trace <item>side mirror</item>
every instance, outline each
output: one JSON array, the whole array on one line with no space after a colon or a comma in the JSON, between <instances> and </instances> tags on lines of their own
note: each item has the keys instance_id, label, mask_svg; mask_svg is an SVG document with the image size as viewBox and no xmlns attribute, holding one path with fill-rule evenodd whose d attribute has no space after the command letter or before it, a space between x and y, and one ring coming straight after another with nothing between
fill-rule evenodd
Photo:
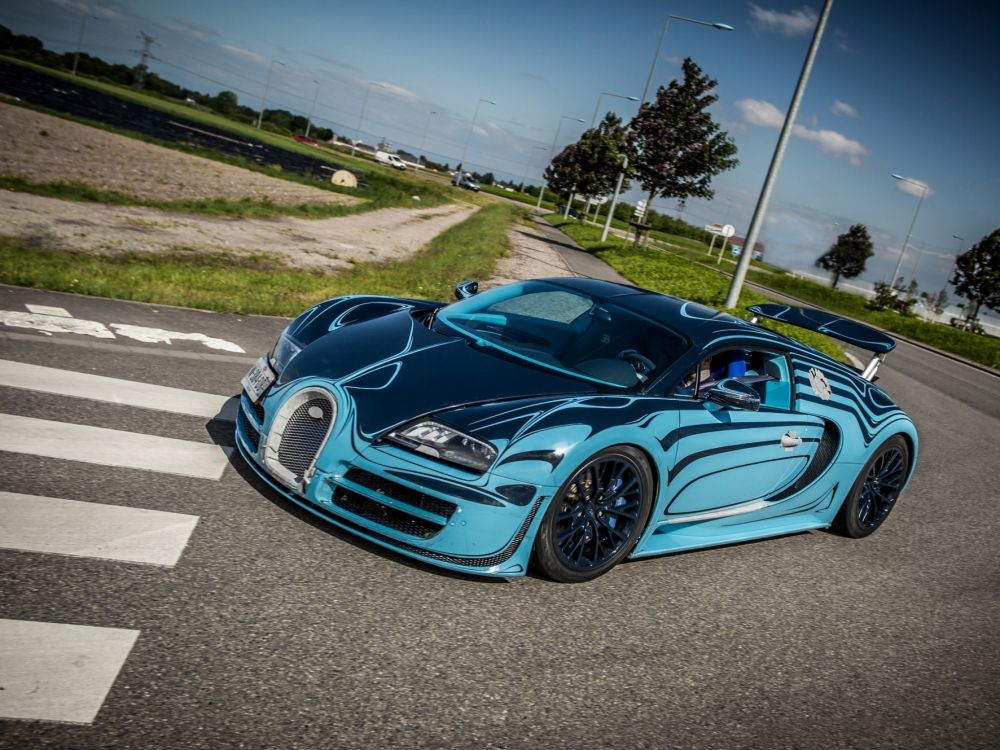
<instances>
[{"instance_id":1,"label":"side mirror","mask_svg":"<svg viewBox=\"0 0 1000 750\"><path fill-rule=\"evenodd\" d=\"M736 378L726 378L711 387L707 393L707 399L722 406L753 411L758 411L760 406L760 397L752 387Z\"/></svg>"},{"instance_id":2,"label":"side mirror","mask_svg":"<svg viewBox=\"0 0 1000 750\"><path fill-rule=\"evenodd\" d=\"M456 300L461 300L470 298L478 293L478 281L466 280L468 281L463 281L456 285L454 292Z\"/></svg>"}]
</instances>

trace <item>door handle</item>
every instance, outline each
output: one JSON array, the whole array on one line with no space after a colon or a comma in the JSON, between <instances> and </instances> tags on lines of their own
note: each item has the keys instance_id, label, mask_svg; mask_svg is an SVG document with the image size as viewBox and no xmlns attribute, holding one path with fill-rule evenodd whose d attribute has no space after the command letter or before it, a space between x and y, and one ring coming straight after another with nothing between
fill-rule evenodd
<instances>
[{"instance_id":1,"label":"door handle","mask_svg":"<svg viewBox=\"0 0 1000 750\"><path fill-rule=\"evenodd\" d=\"M795 447L802 443L802 438L798 436L795 431L790 431L781 437L780 444L785 451L791 451Z\"/></svg>"}]
</instances>

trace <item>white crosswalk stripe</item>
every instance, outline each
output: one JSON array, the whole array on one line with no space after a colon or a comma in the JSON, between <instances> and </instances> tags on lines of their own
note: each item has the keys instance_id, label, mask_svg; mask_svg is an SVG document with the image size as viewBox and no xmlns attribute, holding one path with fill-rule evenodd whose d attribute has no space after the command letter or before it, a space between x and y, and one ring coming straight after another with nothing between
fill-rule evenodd
<instances>
[{"instance_id":1,"label":"white crosswalk stripe","mask_svg":"<svg viewBox=\"0 0 1000 750\"><path fill-rule=\"evenodd\" d=\"M0 548L143 563L171 567L176 564L198 520L198 516L168 512L29 495L0 491Z\"/></svg>"},{"instance_id":2,"label":"white crosswalk stripe","mask_svg":"<svg viewBox=\"0 0 1000 750\"><path fill-rule=\"evenodd\" d=\"M0 385L58 395L77 397L106 402L208 418L218 417L234 422L238 399L176 388L119 379L0 359Z\"/></svg>"},{"instance_id":3,"label":"white crosswalk stripe","mask_svg":"<svg viewBox=\"0 0 1000 750\"><path fill-rule=\"evenodd\" d=\"M137 469L215 480L220 479L228 462L227 451L219 446L137 433L4 414L0 414L0 450L103 465Z\"/></svg>"},{"instance_id":4,"label":"white crosswalk stripe","mask_svg":"<svg viewBox=\"0 0 1000 750\"><path fill-rule=\"evenodd\" d=\"M66 624L0 619L0 711L1 718L86 723L92 723L140 633L136 630Z\"/></svg>"},{"instance_id":5,"label":"white crosswalk stripe","mask_svg":"<svg viewBox=\"0 0 1000 750\"><path fill-rule=\"evenodd\" d=\"M141 632L137 630L55 622L0 619L0 718L89 724L94 722ZM169 567L177 566L200 519L195 515L9 492L0 487L0 549ZM222 478L231 450L213 444L0 413L0 451L171 474L216 481ZM35 365L0 359L0 386L202 418L234 421L239 400L222 396Z\"/></svg>"}]
</instances>

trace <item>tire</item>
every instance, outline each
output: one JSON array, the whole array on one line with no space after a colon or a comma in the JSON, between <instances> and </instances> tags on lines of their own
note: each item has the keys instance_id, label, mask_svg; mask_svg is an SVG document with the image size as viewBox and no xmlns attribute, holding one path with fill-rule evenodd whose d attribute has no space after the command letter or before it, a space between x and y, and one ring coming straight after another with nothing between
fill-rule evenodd
<instances>
[{"instance_id":1,"label":"tire","mask_svg":"<svg viewBox=\"0 0 1000 750\"><path fill-rule=\"evenodd\" d=\"M909 469L909 450L907 442L900 435L895 435L880 445L862 468L850 492L834 522L834 529L851 538L862 538L874 532L885 520L896 503Z\"/></svg>"},{"instance_id":2,"label":"tire","mask_svg":"<svg viewBox=\"0 0 1000 750\"><path fill-rule=\"evenodd\" d=\"M533 549L533 557L536 568L555 581L569 583L589 581L607 572L631 552L645 528L652 505L653 477L645 456L635 447L621 445L606 449L594 455L577 468L552 499L540 525Z\"/></svg>"}]
</instances>

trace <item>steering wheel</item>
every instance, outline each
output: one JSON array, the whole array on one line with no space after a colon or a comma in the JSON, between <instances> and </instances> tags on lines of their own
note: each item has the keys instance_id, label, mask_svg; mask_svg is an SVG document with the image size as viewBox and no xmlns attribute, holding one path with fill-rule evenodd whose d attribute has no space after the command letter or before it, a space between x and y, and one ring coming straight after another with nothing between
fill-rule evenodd
<instances>
[{"instance_id":1,"label":"steering wheel","mask_svg":"<svg viewBox=\"0 0 1000 750\"><path fill-rule=\"evenodd\" d=\"M656 368L655 363L647 357L632 349L627 349L618 353L617 358L629 362L635 369L640 378L643 379Z\"/></svg>"}]
</instances>

